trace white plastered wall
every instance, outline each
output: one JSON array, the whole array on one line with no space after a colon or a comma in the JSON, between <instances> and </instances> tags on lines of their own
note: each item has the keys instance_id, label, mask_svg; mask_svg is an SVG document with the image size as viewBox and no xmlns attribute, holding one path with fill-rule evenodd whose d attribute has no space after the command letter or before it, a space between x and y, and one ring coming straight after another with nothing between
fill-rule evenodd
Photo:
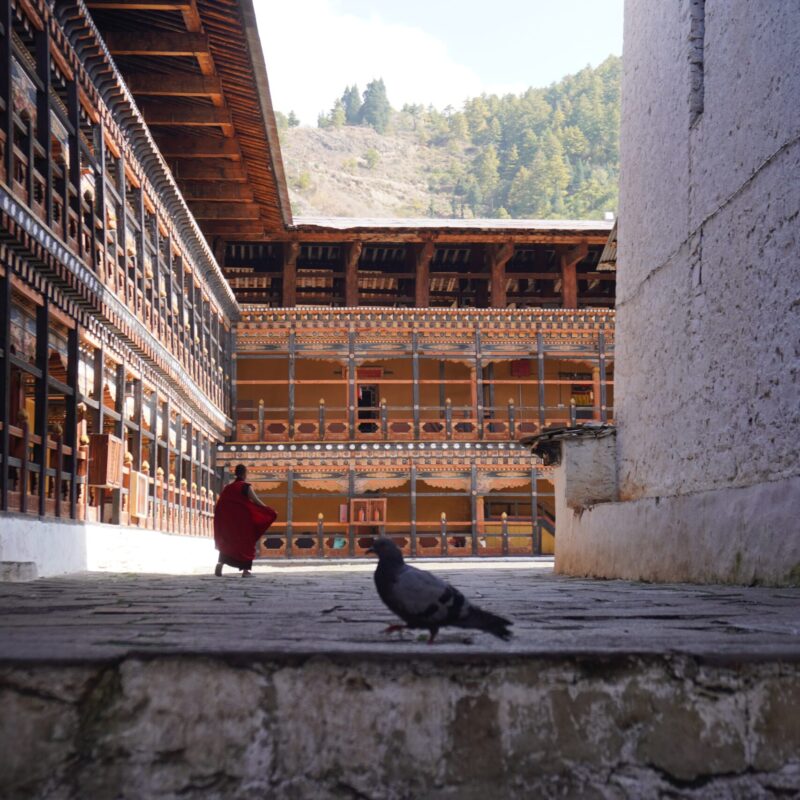
<instances>
[{"instance_id":1,"label":"white plastered wall","mask_svg":"<svg viewBox=\"0 0 800 800\"><path fill-rule=\"evenodd\" d=\"M800 579L800 236L800 71L794 68L800 48L800 18L795 0L777 0L754 9L746 0L678 0L668 3L627 0L625 21L616 346L617 473L620 502L601 504L559 520L555 567L561 572L667 580L795 582ZM691 15L699 11L704 22L702 113L692 125Z\"/></svg>"}]
</instances>

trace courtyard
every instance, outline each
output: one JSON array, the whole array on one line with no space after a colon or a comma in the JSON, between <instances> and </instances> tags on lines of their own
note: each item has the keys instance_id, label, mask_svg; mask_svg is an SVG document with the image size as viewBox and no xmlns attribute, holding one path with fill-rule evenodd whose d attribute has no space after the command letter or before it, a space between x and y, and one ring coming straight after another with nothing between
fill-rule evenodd
<instances>
[{"instance_id":1,"label":"courtyard","mask_svg":"<svg viewBox=\"0 0 800 800\"><path fill-rule=\"evenodd\" d=\"M514 639L507 643L478 632L444 629L433 647L426 647L424 631L384 636L383 629L395 620L376 595L372 579L374 563L258 564L250 580L230 571L221 577L90 573L42 579L32 583L0 584L0 632L3 660L45 662L102 661L146 654L249 654L272 657L290 654L411 654L422 658L488 656L685 654L699 657L763 659L800 658L800 589L718 586L645 584L621 581L594 581L556 576L550 558L460 563L426 561L421 567L441 574L479 605L514 620Z\"/></svg>"}]
</instances>

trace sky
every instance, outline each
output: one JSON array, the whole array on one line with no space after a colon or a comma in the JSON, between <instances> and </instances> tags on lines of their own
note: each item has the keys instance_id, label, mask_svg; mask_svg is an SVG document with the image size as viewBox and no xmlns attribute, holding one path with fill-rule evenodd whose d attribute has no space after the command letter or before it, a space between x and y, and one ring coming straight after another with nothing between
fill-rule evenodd
<instances>
[{"instance_id":1,"label":"sky","mask_svg":"<svg viewBox=\"0 0 800 800\"><path fill-rule=\"evenodd\" d=\"M449 105L458 110L466 99L483 93L519 93L530 87L543 87L590 64L594 67L610 54L622 54L622 0L288 0L254 0L274 108L286 113L293 109L303 124L316 125L318 113L329 110L346 86L356 83L362 92L370 80L383 77L392 106L399 109L406 103L432 104L441 110Z\"/></svg>"}]
</instances>

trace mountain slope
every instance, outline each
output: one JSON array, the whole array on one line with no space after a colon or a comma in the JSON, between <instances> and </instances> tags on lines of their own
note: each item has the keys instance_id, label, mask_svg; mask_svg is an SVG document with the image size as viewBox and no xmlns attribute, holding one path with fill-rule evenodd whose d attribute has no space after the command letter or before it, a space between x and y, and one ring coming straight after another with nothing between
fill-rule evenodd
<instances>
[{"instance_id":1,"label":"mountain slope","mask_svg":"<svg viewBox=\"0 0 800 800\"><path fill-rule=\"evenodd\" d=\"M589 67L549 87L506 96L483 95L466 101L461 111L433 109L411 104L380 119L379 131L365 124L347 124L343 100L352 105L356 87L349 87L327 115L321 115L319 128L290 127L285 116L278 114L281 141L294 215L303 216L440 217L597 218L617 207L620 59L612 56L595 68ZM355 108L349 118L363 120L369 117ZM368 92L361 110L367 109Z\"/></svg>"}]
</instances>

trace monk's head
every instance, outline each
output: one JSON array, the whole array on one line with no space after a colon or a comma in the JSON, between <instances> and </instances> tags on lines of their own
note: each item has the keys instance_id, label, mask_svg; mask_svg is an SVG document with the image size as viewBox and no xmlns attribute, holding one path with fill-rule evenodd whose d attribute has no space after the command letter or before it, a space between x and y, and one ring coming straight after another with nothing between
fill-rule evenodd
<instances>
[{"instance_id":1,"label":"monk's head","mask_svg":"<svg viewBox=\"0 0 800 800\"><path fill-rule=\"evenodd\" d=\"M238 464L235 468L234 474L237 480L246 480L247 474L247 467L243 464Z\"/></svg>"}]
</instances>

